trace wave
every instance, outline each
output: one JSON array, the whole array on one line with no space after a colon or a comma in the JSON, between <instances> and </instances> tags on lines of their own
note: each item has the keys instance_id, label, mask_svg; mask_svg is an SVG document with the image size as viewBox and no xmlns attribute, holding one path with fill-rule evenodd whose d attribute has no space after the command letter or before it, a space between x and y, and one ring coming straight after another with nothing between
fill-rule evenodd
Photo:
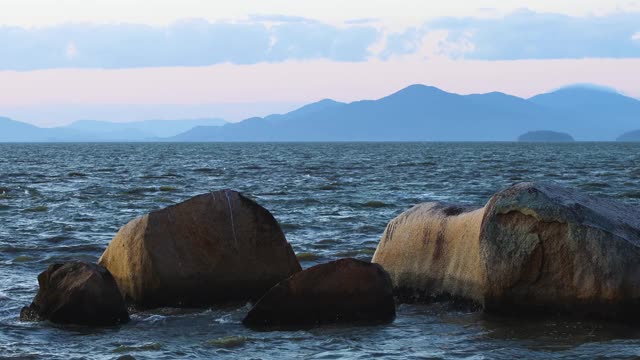
<instances>
[{"instance_id":1,"label":"wave","mask_svg":"<svg viewBox=\"0 0 640 360\"><path fill-rule=\"evenodd\" d=\"M620 199L621 198L640 199L640 191L627 191L629 192L625 192L619 195Z\"/></svg>"},{"instance_id":2,"label":"wave","mask_svg":"<svg viewBox=\"0 0 640 360\"><path fill-rule=\"evenodd\" d=\"M221 175L225 172L224 171L223 169L211 168L197 168L192 170L192 171L198 173L210 174Z\"/></svg>"},{"instance_id":3,"label":"wave","mask_svg":"<svg viewBox=\"0 0 640 360\"><path fill-rule=\"evenodd\" d=\"M160 186L158 189L159 191L164 192L170 192L177 191L178 189L178 188L171 186Z\"/></svg>"},{"instance_id":4,"label":"wave","mask_svg":"<svg viewBox=\"0 0 640 360\"><path fill-rule=\"evenodd\" d=\"M391 166L398 167L428 167L437 165L437 162L431 161L425 161L421 162L407 162L399 163Z\"/></svg>"},{"instance_id":5,"label":"wave","mask_svg":"<svg viewBox=\"0 0 640 360\"><path fill-rule=\"evenodd\" d=\"M601 189L610 187L610 185L606 183L600 182L590 182L588 183L581 184L580 183L579 188L586 190L597 189Z\"/></svg>"}]
</instances>

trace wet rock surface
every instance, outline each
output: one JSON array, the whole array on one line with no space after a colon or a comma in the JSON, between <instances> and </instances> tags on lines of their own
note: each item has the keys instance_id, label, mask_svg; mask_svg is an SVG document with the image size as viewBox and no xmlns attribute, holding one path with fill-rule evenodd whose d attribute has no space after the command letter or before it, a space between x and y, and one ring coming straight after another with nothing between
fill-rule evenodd
<instances>
[{"instance_id":1,"label":"wet rock surface","mask_svg":"<svg viewBox=\"0 0 640 360\"><path fill-rule=\"evenodd\" d=\"M277 221L266 209L235 191L225 190L197 196L179 204L136 218L120 229L98 262L111 271L127 301L142 307L175 306L199 306L230 301L244 301L258 298L278 282L301 270L300 266Z\"/></svg>"},{"instance_id":2,"label":"wet rock surface","mask_svg":"<svg viewBox=\"0 0 640 360\"><path fill-rule=\"evenodd\" d=\"M276 285L259 300L243 320L244 325L254 327L297 326L337 323L352 323L389 322L395 318L395 307L391 282L388 275L379 265L353 259L343 259L318 265L298 273Z\"/></svg>"},{"instance_id":3,"label":"wet rock surface","mask_svg":"<svg viewBox=\"0 0 640 360\"><path fill-rule=\"evenodd\" d=\"M39 290L31 305L22 309L20 316L21 321L35 321L48 320L54 323L99 326L115 325L127 322L129 318L126 307L115 281L107 269L99 265L82 262L72 262L52 265L38 276Z\"/></svg>"}]
</instances>

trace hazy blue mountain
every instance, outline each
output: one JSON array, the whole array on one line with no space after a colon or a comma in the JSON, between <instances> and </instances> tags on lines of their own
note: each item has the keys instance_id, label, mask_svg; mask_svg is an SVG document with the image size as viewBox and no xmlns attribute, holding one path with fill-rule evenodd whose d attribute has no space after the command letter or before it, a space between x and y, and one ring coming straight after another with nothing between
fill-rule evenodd
<instances>
[{"instance_id":1,"label":"hazy blue mountain","mask_svg":"<svg viewBox=\"0 0 640 360\"><path fill-rule=\"evenodd\" d=\"M174 141L511 141L532 128L548 129L552 131L576 134L578 140L614 140L619 133L640 127L640 101L621 95L610 90L591 86L574 86L526 99L495 92L486 94L460 95L446 92L436 88L422 85L412 85L384 98L343 104L327 100L312 104L287 114L248 119L242 122L214 128L208 127L198 127L170 139Z\"/></svg>"},{"instance_id":2,"label":"hazy blue mountain","mask_svg":"<svg viewBox=\"0 0 640 360\"><path fill-rule=\"evenodd\" d=\"M0 141L26 141L23 139L27 139L39 136L39 128L35 126L28 124L12 120L8 118L0 117Z\"/></svg>"},{"instance_id":3,"label":"hazy blue mountain","mask_svg":"<svg viewBox=\"0 0 640 360\"><path fill-rule=\"evenodd\" d=\"M0 117L0 142L94 142L117 141L156 141L164 137L173 136L199 125L220 125L226 122L219 119L172 120L154 120L126 123L113 123L101 121L79 121L65 127L43 128L6 118Z\"/></svg>"},{"instance_id":4,"label":"hazy blue mountain","mask_svg":"<svg viewBox=\"0 0 640 360\"><path fill-rule=\"evenodd\" d=\"M623 134L616 139L617 141L624 142L640 142L640 130L635 130Z\"/></svg>"},{"instance_id":5,"label":"hazy blue mountain","mask_svg":"<svg viewBox=\"0 0 640 360\"><path fill-rule=\"evenodd\" d=\"M528 100L539 105L556 110L564 123L571 124L571 128L566 127L554 129L569 132L579 140L613 140L620 134L640 127L640 101L605 88L586 86L574 86L565 88L549 93L536 96Z\"/></svg>"},{"instance_id":6,"label":"hazy blue mountain","mask_svg":"<svg viewBox=\"0 0 640 360\"><path fill-rule=\"evenodd\" d=\"M0 117L0 142L38 142L61 141L75 141L79 138L81 134L75 131L57 128L49 129L41 128L25 123L17 121L4 117Z\"/></svg>"},{"instance_id":7,"label":"hazy blue mountain","mask_svg":"<svg viewBox=\"0 0 640 360\"><path fill-rule=\"evenodd\" d=\"M148 139L174 136L189 130L197 126L219 126L225 124L225 121L221 119L187 119L185 120L150 120L120 123L90 120L83 120L72 123L67 128L81 131L89 133L99 134L104 137L110 138L131 139Z\"/></svg>"},{"instance_id":8,"label":"hazy blue mountain","mask_svg":"<svg viewBox=\"0 0 640 360\"><path fill-rule=\"evenodd\" d=\"M547 131L544 130L540 131L531 131L524 134L518 137L518 141L523 142L571 142L575 141L573 137L566 133L551 131Z\"/></svg>"},{"instance_id":9,"label":"hazy blue mountain","mask_svg":"<svg viewBox=\"0 0 640 360\"><path fill-rule=\"evenodd\" d=\"M512 141L533 128L572 134L577 140L606 141L615 140L618 135L640 128L640 101L620 94L610 89L584 85L568 87L527 99L496 92L484 94L462 95L445 92L437 88L423 85L413 85L380 99L342 103L327 99L307 105L289 113L250 118L238 123L228 123L216 127L223 121L215 119L165 121L159 120L128 123L113 123L97 121L79 121L67 127L45 129L3 118L0 122L0 141L150 141L157 140L180 141Z\"/></svg>"}]
</instances>

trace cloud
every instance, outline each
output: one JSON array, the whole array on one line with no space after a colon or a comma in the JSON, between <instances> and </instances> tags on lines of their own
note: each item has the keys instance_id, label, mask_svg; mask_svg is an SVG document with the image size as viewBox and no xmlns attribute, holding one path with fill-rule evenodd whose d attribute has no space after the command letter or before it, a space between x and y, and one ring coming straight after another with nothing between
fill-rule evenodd
<instances>
[{"instance_id":1,"label":"cloud","mask_svg":"<svg viewBox=\"0 0 640 360\"><path fill-rule=\"evenodd\" d=\"M487 60L550 59L607 58L640 58L640 47L634 45L632 39L640 23L640 13L623 13L601 16L573 17L565 15L537 13L526 10L520 10L502 18L444 18L425 23L426 31L443 30L449 31L449 40L453 41L464 35L473 46L473 50L465 53L465 58Z\"/></svg>"},{"instance_id":2,"label":"cloud","mask_svg":"<svg viewBox=\"0 0 640 360\"><path fill-rule=\"evenodd\" d=\"M78 54L78 51L74 43L73 42L69 42L66 47L65 52L65 57L66 55L67 59L72 60L76 58Z\"/></svg>"},{"instance_id":3,"label":"cloud","mask_svg":"<svg viewBox=\"0 0 640 360\"><path fill-rule=\"evenodd\" d=\"M368 47L378 39L379 34L376 28L360 26L347 27L343 29L320 23L287 23L272 29L276 40L273 44L268 54L269 61L283 61L289 59L330 59L338 61L365 61L369 55Z\"/></svg>"},{"instance_id":4,"label":"cloud","mask_svg":"<svg viewBox=\"0 0 640 360\"><path fill-rule=\"evenodd\" d=\"M255 15L252 15L248 18L252 21L261 22L278 22L282 23L289 22L287 23L306 22L315 22L315 20L303 17L297 16L284 15L272 14L259 14Z\"/></svg>"},{"instance_id":5,"label":"cloud","mask_svg":"<svg viewBox=\"0 0 640 360\"><path fill-rule=\"evenodd\" d=\"M344 21L345 24L350 25L358 25L369 24L380 23L382 19L374 18L359 18L355 19L351 19Z\"/></svg>"},{"instance_id":6,"label":"cloud","mask_svg":"<svg viewBox=\"0 0 640 360\"><path fill-rule=\"evenodd\" d=\"M393 56L446 57L456 59L462 58L481 60L564 59L601 58L640 58L640 33L637 28L640 23L640 13L620 13L601 16L575 17L565 15L538 13L527 10L520 10L505 16L494 17L441 18L424 23L422 26L409 28L401 32L393 32L386 34L384 47L377 55L382 59L388 59Z\"/></svg>"},{"instance_id":7,"label":"cloud","mask_svg":"<svg viewBox=\"0 0 640 360\"><path fill-rule=\"evenodd\" d=\"M0 70L27 70L57 68L127 68L173 66L203 66L223 63L248 64L289 60L324 59L339 61L364 61L370 56L368 49L378 38L378 30L370 26L355 26L337 27L307 19L282 16L262 16L258 22L255 17L247 22L221 22L211 23L204 20L184 20L165 27L130 24L69 24L50 27L29 29L17 27L0 27Z\"/></svg>"},{"instance_id":8,"label":"cloud","mask_svg":"<svg viewBox=\"0 0 640 360\"><path fill-rule=\"evenodd\" d=\"M640 58L640 12L634 12L582 17L520 10L505 16L463 17L444 17L427 21L417 26L390 29L385 22L366 18L330 24L304 17L285 15L254 15L241 21L211 22L201 19L183 20L167 26L154 26L135 24L101 24L79 23L37 28L29 28L0 26L0 70L27 70L61 68L102 68L111 69L147 67L204 66L226 63L241 65L299 60L327 60L339 62L361 62L379 59L386 61L396 57L414 57L422 60L436 58L491 60L614 58Z\"/></svg>"}]
</instances>

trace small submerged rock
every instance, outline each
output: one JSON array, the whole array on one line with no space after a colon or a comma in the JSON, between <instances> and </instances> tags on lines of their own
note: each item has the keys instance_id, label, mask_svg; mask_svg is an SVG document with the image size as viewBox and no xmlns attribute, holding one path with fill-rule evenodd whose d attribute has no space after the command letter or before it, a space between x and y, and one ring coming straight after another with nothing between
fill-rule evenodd
<instances>
[{"instance_id":1,"label":"small submerged rock","mask_svg":"<svg viewBox=\"0 0 640 360\"><path fill-rule=\"evenodd\" d=\"M31 305L22 309L20 316L21 321L35 321L48 320L54 323L99 326L109 326L127 322L129 317L126 307L115 281L107 269L99 265L83 262L72 262L63 264L53 264L38 276L39 290Z\"/></svg>"},{"instance_id":2,"label":"small submerged rock","mask_svg":"<svg viewBox=\"0 0 640 360\"><path fill-rule=\"evenodd\" d=\"M45 205L39 205L41 206L37 206L25 209L24 211L27 212L46 212L50 209Z\"/></svg>"},{"instance_id":3,"label":"small submerged rock","mask_svg":"<svg viewBox=\"0 0 640 360\"><path fill-rule=\"evenodd\" d=\"M395 318L395 304L389 275L378 265L354 259L343 259L318 265L293 275L275 286L258 301L243 320L243 324L254 327L293 326L353 322L389 322Z\"/></svg>"},{"instance_id":4,"label":"small submerged rock","mask_svg":"<svg viewBox=\"0 0 640 360\"><path fill-rule=\"evenodd\" d=\"M116 348L112 351L115 353L132 352L142 352L157 351L162 349L162 344L151 342L153 343L148 343L140 345L121 345Z\"/></svg>"},{"instance_id":5,"label":"small submerged rock","mask_svg":"<svg viewBox=\"0 0 640 360\"><path fill-rule=\"evenodd\" d=\"M215 339L206 342L207 345L216 347L225 348L232 348L239 347L245 344L248 340L248 338L244 336L229 336L221 338Z\"/></svg>"}]
</instances>

